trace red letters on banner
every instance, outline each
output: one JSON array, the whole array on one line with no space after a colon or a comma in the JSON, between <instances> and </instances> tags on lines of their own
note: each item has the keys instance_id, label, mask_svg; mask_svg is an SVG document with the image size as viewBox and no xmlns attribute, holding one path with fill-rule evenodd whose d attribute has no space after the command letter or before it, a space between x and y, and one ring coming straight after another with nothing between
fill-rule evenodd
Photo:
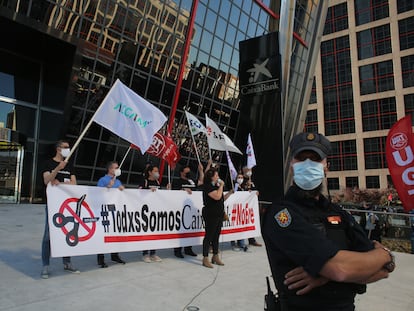
<instances>
[{"instance_id":1,"label":"red letters on banner","mask_svg":"<svg viewBox=\"0 0 414 311\"><path fill-rule=\"evenodd\" d=\"M394 185L403 204L404 210L408 212L414 208L414 171L413 136L411 122L411 115L408 115L401 119L391 128L387 137L386 146L386 155L388 166Z\"/></svg>"}]
</instances>

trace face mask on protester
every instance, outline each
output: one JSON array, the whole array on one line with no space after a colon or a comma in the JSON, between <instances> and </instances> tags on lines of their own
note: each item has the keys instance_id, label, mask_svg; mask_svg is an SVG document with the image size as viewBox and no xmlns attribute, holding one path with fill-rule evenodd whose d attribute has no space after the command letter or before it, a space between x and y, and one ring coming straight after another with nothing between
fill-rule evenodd
<instances>
[{"instance_id":1,"label":"face mask on protester","mask_svg":"<svg viewBox=\"0 0 414 311\"><path fill-rule=\"evenodd\" d=\"M120 168L116 168L118 169L115 169L114 174L116 177L120 176L122 172Z\"/></svg>"},{"instance_id":2,"label":"face mask on protester","mask_svg":"<svg viewBox=\"0 0 414 311\"><path fill-rule=\"evenodd\" d=\"M61 153L62 157L66 158L67 157L69 156L70 152L70 148L61 148Z\"/></svg>"},{"instance_id":3,"label":"face mask on protester","mask_svg":"<svg viewBox=\"0 0 414 311\"><path fill-rule=\"evenodd\" d=\"M187 178L190 178L191 177L191 173L189 172L185 174L186 179Z\"/></svg>"},{"instance_id":4,"label":"face mask on protester","mask_svg":"<svg viewBox=\"0 0 414 311\"><path fill-rule=\"evenodd\" d=\"M158 179L160 176L161 175L157 172L154 172L153 175L154 179Z\"/></svg>"},{"instance_id":5,"label":"face mask on protester","mask_svg":"<svg viewBox=\"0 0 414 311\"><path fill-rule=\"evenodd\" d=\"M293 177L295 184L299 187L304 190L312 190L318 187L322 182L325 176L324 167L323 163L313 161L309 159L307 159L304 161L293 164L293 172L294 176Z\"/></svg>"},{"instance_id":6,"label":"face mask on protester","mask_svg":"<svg viewBox=\"0 0 414 311\"><path fill-rule=\"evenodd\" d=\"M245 173L246 177L251 177L252 175L252 171L248 171Z\"/></svg>"},{"instance_id":7,"label":"face mask on protester","mask_svg":"<svg viewBox=\"0 0 414 311\"><path fill-rule=\"evenodd\" d=\"M238 180L237 178L237 182L240 186L243 182L243 178L239 178Z\"/></svg>"}]
</instances>

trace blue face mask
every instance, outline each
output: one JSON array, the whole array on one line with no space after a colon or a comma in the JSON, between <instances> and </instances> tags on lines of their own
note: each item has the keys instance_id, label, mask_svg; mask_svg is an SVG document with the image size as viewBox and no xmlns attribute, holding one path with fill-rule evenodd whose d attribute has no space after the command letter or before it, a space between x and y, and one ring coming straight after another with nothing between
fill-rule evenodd
<instances>
[{"instance_id":1,"label":"blue face mask","mask_svg":"<svg viewBox=\"0 0 414 311\"><path fill-rule=\"evenodd\" d=\"M294 176L293 177L295 184L299 187L304 190L312 190L318 187L322 182L325 176L324 170L324 166L322 163L313 161L309 159L307 159L304 161L293 164L293 172Z\"/></svg>"}]
</instances>

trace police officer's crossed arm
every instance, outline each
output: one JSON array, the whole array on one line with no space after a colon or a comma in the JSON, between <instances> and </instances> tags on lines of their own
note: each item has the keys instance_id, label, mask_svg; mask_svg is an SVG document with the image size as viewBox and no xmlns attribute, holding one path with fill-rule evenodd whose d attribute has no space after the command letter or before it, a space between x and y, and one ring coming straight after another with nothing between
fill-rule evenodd
<instances>
[{"instance_id":1,"label":"police officer's crossed arm","mask_svg":"<svg viewBox=\"0 0 414 311\"><path fill-rule=\"evenodd\" d=\"M316 287L322 286L330 280L340 282L349 282L363 284L371 283L388 277L389 273L393 272L395 265L393 256L390 251L377 242L375 242L375 249L368 252L364 252L340 251L323 266L319 277L313 277L301 267L296 268L290 271L286 274L284 283L290 290L301 289L296 293L300 295L306 294Z\"/></svg>"},{"instance_id":2,"label":"police officer's crossed arm","mask_svg":"<svg viewBox=\"0 0 414 311\"><path fill-rule=\"evenodd\" d=\"M325 263L320 272L321 275L331 280L339 282L367 283L388 277L388 273L394 272L395 267L394 258L390 251L377 242L375 244L375 249L367 252L357 252L341 250L333 257Z\"/></svg>"}]
</instances>

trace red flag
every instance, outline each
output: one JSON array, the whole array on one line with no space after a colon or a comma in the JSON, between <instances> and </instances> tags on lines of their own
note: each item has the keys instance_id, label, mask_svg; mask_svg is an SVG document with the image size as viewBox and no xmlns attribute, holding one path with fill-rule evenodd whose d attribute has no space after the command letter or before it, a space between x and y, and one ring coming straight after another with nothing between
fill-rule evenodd
<instances>
[{"instance_id":1,"label":"red flag","mask_svg":"<svg viewBox=\"0 0 414 311\"><path fill-rule=\"evenodd\" d=\"M168 136L158 133L153 136L153 140L149 148L146 152L154 156L162 159L168 162L170 167L174 168L177 162L180 160L181 156L179 153L178 148L170 136ZM135 145L131 144L131 148L139 150L141 149Z\"/></svg>"},{"instance_id":2,"label":"red flag","mask_svg":"<svg viewBox=\"0 0 414 311\"><path fill-rule=\"evenodd\" d=\"M388 134L386 144L386 155L388 166L394 185L403 204L404 210L408 212L414 208L414 157L413 150L414 146L413 144L414 140L412 131L411 120L411 115L406 116L393 125Z\"/></svg>"}]
</instances>

